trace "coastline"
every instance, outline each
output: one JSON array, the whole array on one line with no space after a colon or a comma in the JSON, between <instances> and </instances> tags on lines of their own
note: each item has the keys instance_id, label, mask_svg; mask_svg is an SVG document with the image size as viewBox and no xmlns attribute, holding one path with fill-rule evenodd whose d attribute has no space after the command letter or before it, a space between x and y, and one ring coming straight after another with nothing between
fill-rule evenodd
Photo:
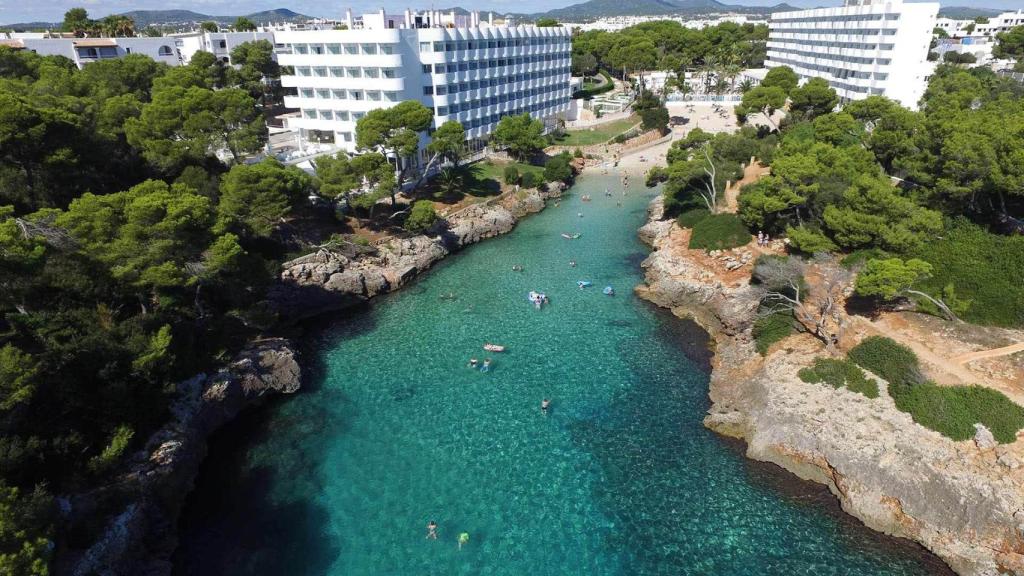
<instances>
[{"instance_id":1,"label":"coastline","mask_svg":"<svg viewBox=\"0 0 1024 576\"><path fill-rule=\"evenodd\" d=\"M56 552L55 573L87 576L91 574L169 576L173 567L171 558L177 547L177 521L207 452L209 436L247 409L260 405L272 396L299 392L303 379L297 348L289 339L270 337L253 342L213 375L201 374L176 384L176 400L172 403L170 420L148 438L144 446L127 461L123 472L106 485L63 498L64 522L72 530L96 534L84 547L63 546ZM399 290L439 261L462 248L511 231L522 217L542 211L549 199L560 197L568 187L560 183L544 191L535 189L505 193L495 199L465 208L431 230L431 234L394 240L379 247L375 256L354 260L325 250L283 263L278 283L271 289L268 296L277 313L288 320L281 322L282 328L369 301L374 297Z\"/></svg>"},{"instance_id":2,"label":"coastline","mask_svg":"<svg viewBox=\"0 0 1024 576\"><path fill-rule=\"evenodd\" d=\"M713 403L704 425L718 433L745 441L748 458L774 463L801 478L826 485L845 511L876 531L916 541L943 559L956 573L969 576L1024 573L1024 482L1003 457L1006 447L977 446L973 441L954 442L913 422L909 415L899 411L886 393L872 401L850 391L801 382L795 373L823 352L806 335L793 336L761 358L754 346L751 330L759 300L748 279L722 279L693 259L677 242L682 231L673 221L663 221L660 197L651 203L648 222L640 231L640 238L654 249L644 264L646 282L635 289L638 295L680 317L693 319L710 333L716 348L708 395Z\"/></svg>"}]
</instances>

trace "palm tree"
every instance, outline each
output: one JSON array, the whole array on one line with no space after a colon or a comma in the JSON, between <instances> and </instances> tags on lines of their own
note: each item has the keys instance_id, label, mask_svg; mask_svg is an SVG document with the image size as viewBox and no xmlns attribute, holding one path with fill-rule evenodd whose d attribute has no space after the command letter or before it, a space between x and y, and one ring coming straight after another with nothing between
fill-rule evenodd
<instances>
[{"instance_id":1,"label":"palm tree","mask_svg":"<svg viewBox=\"0 0 1024 576\"><path fill-rule=\"evenodd\" d=\"M744 94L754 87L751 79L745 78L739 85L739 92Z\"/></svg>"}]
</instances>

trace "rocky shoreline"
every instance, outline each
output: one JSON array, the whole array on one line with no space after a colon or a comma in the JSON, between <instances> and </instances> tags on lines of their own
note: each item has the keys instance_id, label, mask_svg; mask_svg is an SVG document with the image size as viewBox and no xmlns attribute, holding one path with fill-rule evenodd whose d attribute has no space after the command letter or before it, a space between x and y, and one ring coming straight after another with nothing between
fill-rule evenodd
<instances>
[{"instance_id":1,"label":"rocky shoreline","mask_svg":"<svg viewBox=\"0 0 1024 576\"><path fill-rule=\"evenodd\" d=\"M213 432L236 417L244 409L262 402L271 395L297 393L302 383L301 368L292 342L279 337L256 341L237 355L228 366L210 376L202 374L178 384L170 421L148 439L144 448L135 453L115 481L90 491L62 498L62 522L67 534L99 535L80 545L61 546L56 556L55 573L79 576L168 576L172 570L171 556L177 546L177 519L207 451L207 440ZM267 297L285 326L367 301L372 298L401 288L441 259L463 247L511 231L521 217L543 210L547 199L560 197L566 187L559 185L547 190L523 190L468 207L441 221L429 234L391 240L376 247L374 253L353 259L333 251L324 250L283 263L279 283L271 289Z\"/></svg>"},{"instance_id":2,"label":"rocky shoreline","mask_svg":"<svg viewBox=\"0 0 1024 576\"><path fill-rule=\"evenodd\" d=\"M661 221L663 207L659 198L652 202L648 221L639 236L655 250L644 262L645 283L635 290L642 297L683 317L694 319L711 334L716 344L709 394L713 404L704 424L715 432L746 440L748 457L777 464L800 477L826 485L847 512L879 532L915 540L944 560L956 573L967 576L1024 575L1024 468L1011 452L980 437L973 441L955 442L914 423L885 393L873 401L847 390L802 382L795 373L823 353L807 336L794 336L762 357L755 349L751 331L758 304L757 290L746 280L724 282L671 243L669 237L680 230L672 220Z\"/></svg>"}]
</instances>

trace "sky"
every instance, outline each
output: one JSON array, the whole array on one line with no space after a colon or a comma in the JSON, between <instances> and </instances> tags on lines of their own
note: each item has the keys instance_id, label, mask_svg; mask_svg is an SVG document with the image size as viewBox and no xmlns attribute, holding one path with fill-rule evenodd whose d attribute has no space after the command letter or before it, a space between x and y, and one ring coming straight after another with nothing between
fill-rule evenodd
<instances>
[{"instance_id":1,"label":"sky","mask_svg":"<svg viewBox=\"0 0 1024 576\"><path fill-rule=\"evenodd\" d=\"M584 0L433 0L352 0L348 2L342 0L211 0L97 0L0 0L0 23L39 21L56 22L62 20L64 12L73 7L85 7L93 18L132 10L185 9L212 15L241 15L269 9L284 7L309 16L340 17L349 5L356 13L384 8L389 10L422 9L431 7L446 8L455 5L499 12L538 12L582 2ZM1013 9L1024 8L1024 0L940 0L941 4L947 6L973 6L1000 9ZM788 4L801 7L840 5L841 0L787 0ZM775 5L783 0L722 0L728 3L755 5Z\"/></svg>"}]
</instances>

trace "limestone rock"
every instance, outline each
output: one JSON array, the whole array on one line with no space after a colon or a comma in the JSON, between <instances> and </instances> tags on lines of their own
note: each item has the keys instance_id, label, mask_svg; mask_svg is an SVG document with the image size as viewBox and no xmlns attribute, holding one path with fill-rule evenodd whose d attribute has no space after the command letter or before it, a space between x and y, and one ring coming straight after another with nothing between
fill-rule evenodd
<instances>
[{"instance_id":1,"label":"limestone rock","mask_svg":"<svg viewBox=\"0 0 1024 576\"><path fill-rule=\"evenodd\" d=\"M712 405L704 424L719 433L746 440L748 457L774 463L801 477L827 485L844 509L875 530L918 541L946 561L957 573L967 576L1024 575L1024 474L1007 472L1022 466L1012 450L996 446L990 432L979 427L976 442L955 442L915 423L909 415L898 410L887 393L873 400L845 389L805 383L796 376L799 369L813 361L816 353L778 350L763 359L754 348L750 332L758 303L757 291L746 282L724 287L713 271L705 270L669 237L679 232L674 222L662 222L660 200L649 208L650 221L640 230L640 237L656 250L644 261L645 283L635 289L639 295L682 316L696 319L717 341L709 390ZM741 262L753 256L717 253ZM783 243L774 240L771 246L781 248Z\"/></svg>"},{"instance_id":2,"label":"limestone rock","mask_svg":"<svg viewBox=\"0 0 1024 576\"><path fill-rule=\"evenodd\" d=\"M979 449L986 450L996 448L998 444L990 430L985 425L975 422L974 427L976 431L974 438L974 442Z\"/></svg>"}]
</instances>

